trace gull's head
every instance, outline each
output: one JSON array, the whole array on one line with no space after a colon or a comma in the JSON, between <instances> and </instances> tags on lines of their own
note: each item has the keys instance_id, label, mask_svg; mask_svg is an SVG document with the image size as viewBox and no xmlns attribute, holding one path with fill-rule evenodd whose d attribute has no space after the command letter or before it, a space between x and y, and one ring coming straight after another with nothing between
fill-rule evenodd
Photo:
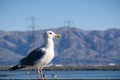
<instances>
[{"instance_id":1,"label":"gull's head","mask_svg":"<svg viewBox=\"0 0 120 80\"><path fill-rule=\"evenodd\" d=\"M52 38L56 37L57 38L61 38L61 35L59 34L57 34L52 31L46 31L45 33L45 37L48 38L52 39Z\"/></svg>"}]
</instances>

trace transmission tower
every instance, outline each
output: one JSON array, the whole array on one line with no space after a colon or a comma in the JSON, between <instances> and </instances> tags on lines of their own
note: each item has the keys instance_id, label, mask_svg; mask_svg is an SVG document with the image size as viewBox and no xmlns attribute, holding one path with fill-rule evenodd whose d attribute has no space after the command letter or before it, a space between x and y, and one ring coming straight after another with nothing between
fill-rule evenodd
<instances>
[{"instance_id":1,"label":"transmission tower","mask_svg":"<svg viewBox=\"0 0 120 80\"><path fill-rule=\"evenodd\" d=\"M64 25L67 27L70 27L74 25L74 21L70 20L66 20L68 21L64 21Z\"/></svg>"},{"instance_id":2,"label":"transmission tower","mask_svg":"<svg viewBox=\"0 0 120 80\"><path fill-rule=\"evenodd\" d=\"M32 28L31 32L32 38L32 47L31 45L32 49L34 49L36 48L36 35L35 30L36 32L36 27L38 27L36 23L37 17L33 16L28 19L32 22L31 23L30 28Z\"/></svg>"},{"instance_id":3,"label":"transmission tower","mask_svg":"<svg viewBox=\"0 0 120 80\"><path fill-rule=\"evenodd\" d=\"M74 27L74 21L70 20L66 20L65 22L64 20L64 26L67 27L66 32L68 34L66 34L68 38L69 39L73 39L71 38L72 36L70 27ZM63 58L63 64L64 62L67 63L65 62L70 61L65 58ZM72 60L72 65L70 66L73 66L74 60ZM71 42L71 40L68 41Z\"/></svg>"}]
</instances>

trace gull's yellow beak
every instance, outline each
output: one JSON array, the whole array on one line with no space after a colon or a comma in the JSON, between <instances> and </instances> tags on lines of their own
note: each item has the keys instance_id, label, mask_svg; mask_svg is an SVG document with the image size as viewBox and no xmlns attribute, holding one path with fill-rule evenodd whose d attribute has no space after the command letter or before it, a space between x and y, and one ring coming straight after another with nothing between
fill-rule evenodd
<instances>
[{"instance_id":1,"label":"gull's yellow beak","mask_svg":"<svg viewBox=\"0 0 120 80\"><path fill-rule=\"evenodd\" d=\"M59 34L56 34L55 37L59 38L63 37Z\"/></svg>"}]
</instances>

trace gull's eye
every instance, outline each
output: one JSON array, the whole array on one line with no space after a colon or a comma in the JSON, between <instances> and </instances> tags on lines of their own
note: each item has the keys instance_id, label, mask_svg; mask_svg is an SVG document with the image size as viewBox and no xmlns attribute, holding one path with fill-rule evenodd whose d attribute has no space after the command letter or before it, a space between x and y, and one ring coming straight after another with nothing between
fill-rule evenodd
<instances>
[{"instance_id":1,"label":"gull's eye","mask_svg":"<svg viewBox=\"0 0 120 80\"><path fill-rule=\"evenodd\" d=\"M53 33L48 33L51 34Z\"/></svg>"}]
</instances>

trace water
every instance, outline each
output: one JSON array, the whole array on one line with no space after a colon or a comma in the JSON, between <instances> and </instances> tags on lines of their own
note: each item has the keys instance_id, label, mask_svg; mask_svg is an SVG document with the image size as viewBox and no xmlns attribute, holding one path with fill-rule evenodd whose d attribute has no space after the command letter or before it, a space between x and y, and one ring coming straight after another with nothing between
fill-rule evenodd
<instances>
[{"instance_id":1,"label":"water","mask_svg":"<svg viewBox=\"0 0 120 80\"><path fill-rule=\"evenodd\" d=\"M118 70L119 71L115 71L105 70L107 71L101 70L62 70L60 71L43 71L45 75L46 78L49 79L120 79L120 71ZM37 79L37 72L35 71L0 71L0 79Z\"/></svg>"}]
</instances>

